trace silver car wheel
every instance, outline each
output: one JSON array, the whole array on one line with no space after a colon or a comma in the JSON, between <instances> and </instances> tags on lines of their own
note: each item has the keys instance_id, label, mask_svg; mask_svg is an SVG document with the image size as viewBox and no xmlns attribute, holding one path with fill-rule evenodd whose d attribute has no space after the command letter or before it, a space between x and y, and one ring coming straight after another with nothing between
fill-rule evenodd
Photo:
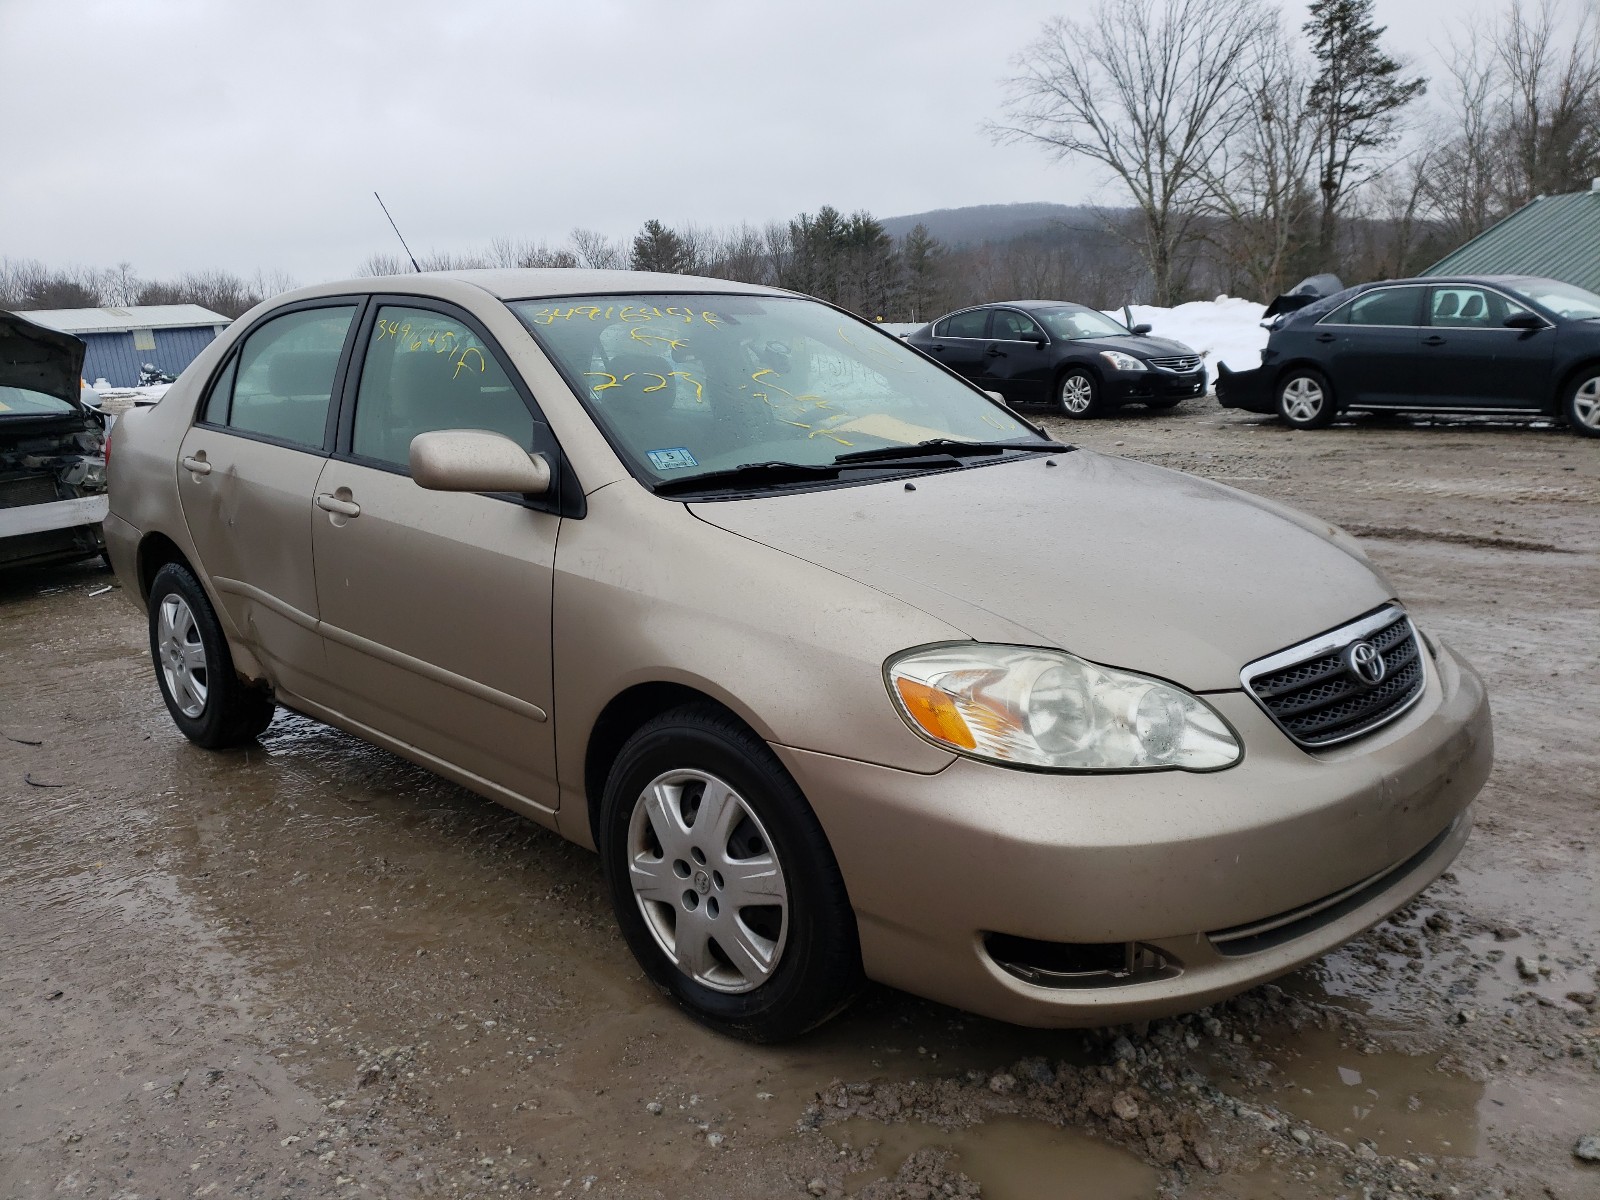
<instances>
[{"instance_id":1,"label":"silver car wheel","mask_svg":"<svg viewBox=\"0 0 1600 1200\"><path fill-rule=\"evenodd\" d=\"M1600 375L1580 385L1573 396L1572 411L1577 421L1590 430L1600 430Z\"/></svg>"},{"instance_id":2,"label":"silver car wheel","mask_svg":"<svg viewBox=\"0 0 1600 1200\"><path fill-rule=\"evenodd\" d=\"M1093 383L1087 376L1080 374L1072 374L1063 379L1061 386L1060 399L1063 410L1071 414L1080 415L1088 411L1093 401Z\"/></svg>"},{"instance_id":3,"label":"silver car wheel","mask_svg":"<svg viewBox=\"0 0 1600 1200\"><path fill-rule=\"evenodd\" d=\"M726 783L704 772L687 769L668 772L654 779L637 798L630 820L627 843L628 878L645 922L658 945L679 970L703 986L724 993L750 992L769 980L781 960L789 925L789 900L783 872L767 832L749 804Z\"/></svg>"},{"instance_id":4,"label":"silver car wheel","mask_svg":"<svg viewBox=\"0 0 1600 1200\"><path fill-rule=\"evenodd\" d=\"M192 611L181 595L168 594L161 600L158 619L157 640L160 668L169 693L184 716L198 719L204 711L207 699L209 674L204 645Z\"/></svg>"},{"instance_id":5,"label":"silver car wheel","mask_svg":"<svg viewBox=\"0 0 1600 1200\"><path fill-rule=\"evenodd\" d=\"M1285 387L1283 393L1283 404L1285 415L1295 421L1310 421L1316 419L1321 411L1326 397L1322 388L1315 380L1305 376L1299 376L1290 381Z\"/></svg>"}]
</instances>

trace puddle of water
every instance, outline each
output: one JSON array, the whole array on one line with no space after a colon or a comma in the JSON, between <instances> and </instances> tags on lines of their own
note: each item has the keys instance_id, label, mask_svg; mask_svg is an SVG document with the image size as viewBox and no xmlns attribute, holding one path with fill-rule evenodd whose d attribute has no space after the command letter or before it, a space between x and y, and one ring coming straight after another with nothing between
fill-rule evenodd
<instances>
[{"instance_id":1,"label":"puddle of water","mask_svg":"<svg viewBox=\"0 0 1600 1200\"><path fill-rule=\"evenodd\" d=\"M840 1146L877 1146L873 1166L846 1179L847 1190L853 1193L872 1182L890 1178L915 1151L932 1146L950 1149L957 1156L952 1166L982 1185L984 1200L1149 1200L1160 1182L1156 1171L1125 1151L1078 1132L1020 1118L998 1117L964 1130L948 1132L916 1122L887 1126L863 1119L850 1120L826 1132Z\"/></svg>"},{"instance_id":2,"label":"puddle of water","mask_svg":"<svg viewBox=\"0 0 1600 1200\"><path fill-rule=\"evenodd\" d=\"M1278 1054L1270 1094L1265 1097L1290 1114L1348 1143L1367 1138L1384 1155L1470 1156L1477 1153L1480 1141L1480 1109L1484 1101L1484 1085L1436 1068L1437 1055L1414 1056L1393 1052L1369 1054L1342 1045L1334 1032L1310 1029L1292 1037Z\"/></svg>"}]
</instances>

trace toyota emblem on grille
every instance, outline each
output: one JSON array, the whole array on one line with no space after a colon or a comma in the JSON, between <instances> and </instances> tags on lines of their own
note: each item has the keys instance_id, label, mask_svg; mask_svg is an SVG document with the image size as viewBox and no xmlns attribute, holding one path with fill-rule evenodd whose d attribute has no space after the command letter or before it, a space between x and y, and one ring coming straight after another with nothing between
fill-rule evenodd
<instances>
[{"instance_id":1,"label":"toyota emblem on grille","mask_svg":"<svg viewBox=\"0 0 1600 1200\"><path fill-rule=\"evenodd\" d=\"M1343 657L1346 668L1358 682L1368 687L1373 687L1381 683L1387 673L1387 665L1382 655L1371 642L1362 640L1351 644L1345 651Z\"/></svg>"}]
</instances>

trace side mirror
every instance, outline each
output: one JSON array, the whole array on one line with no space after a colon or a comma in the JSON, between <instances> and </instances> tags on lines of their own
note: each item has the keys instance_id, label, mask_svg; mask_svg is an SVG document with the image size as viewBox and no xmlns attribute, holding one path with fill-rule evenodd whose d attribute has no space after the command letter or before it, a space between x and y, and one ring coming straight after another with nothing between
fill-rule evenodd
<instances>
[{"instance_id":1,"label":"side mirror","mask_svg":"<svg viewBox=\"0 0 1600 1200\"><path fill-rule=\"evenodd\" d=\"M416 485L428 490L459 492L508 492L539 496L548 492L553 477L548 463L541 455L531 455L506 436L485 430L439 430L416 435L409 447L409 467Z\"/></svg>"},{"instance_id":2,"label":"side mirror","mask_svg":"<svg viewBox=\"0 0 1600 1200\"><path fill-rule=\"evenodd\" d=\"M1038 347L1043 347L1048 344L1048 339L1043 333L1036 331L1022 335L1022 340L1029 342Z\"/></svg>"},{"instance_id":3,"label":"side mirror","mask_svg":"<svg viewBox=\"0 0 1600 1200\"><path fill-rule=\"evenodd\" d=\"M1143 323L1132 326L1130 331L1133 335L1140 336L1149 334L1152 330L1153 326L1147 323Z\"/></svg>"},{"instance_id":4,"label":"side mirror","mask_svg":"<svg viewBox=\"0 0 1600 1200\"><path fill-rule=\"evenodd\" d=\"M1542 328L1545 323L1536 314L1529 312L1520 312L1507 317L1503 323L1506 328L1521 330L1536 330Z\"/></svg>"},{"instance_id":5,"label":"side mirror","mask_svg":"<svg viewBox=\"0 0 1600 1200\"><path fill-rule=\"evenodd\" d=\"M997 403L1008 408L1009 406L1005 398L1001 393L991 390L986 390L985 394Z\"/></svg>"}]
</instances>

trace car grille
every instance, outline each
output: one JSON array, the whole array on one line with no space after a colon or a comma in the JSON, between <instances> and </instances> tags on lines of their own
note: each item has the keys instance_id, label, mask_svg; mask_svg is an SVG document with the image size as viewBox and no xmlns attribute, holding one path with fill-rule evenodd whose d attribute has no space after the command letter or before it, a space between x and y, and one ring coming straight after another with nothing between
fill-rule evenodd
<instances>
[{"instance_id":1,"label":"car grille","mask_svg":"<svg viewBox=\"0 0 1600 1200\"><path fill-rule=\"evenodd\" d=\"M1241 676L1244 686L1280 728L1302 747L1321 748L1366 734L1396 718L1421 696L1425 679L1422 652L1415 630L1404 611L1393 605L1344 627L1246 666ZM1367 642L1385 668L1375 684L1363 679L1349 663L1353 646Z\"/></svg>"},{"instance_id":2,"label":"car grille","mask_svg":"<svg viewBox=\"0 0 1600 1200\"><path fill-rule=\"evenodd\" d=\"M1186 372L1194 370L1200 366L1201 358L1197 355L1154 358L1147 360L1154 366L1177 372Z\"/></svg>"},{"instance_id":3,"label":"car grille","mask_svg":"<svg viewBox=\"0 0 1600 1200\"><path fill-rule=\"evenodd\" d=\"M56 502L59 498L54 475L35 475L0 481L0 508L17 507Z\"/></svg>"}]
</instances>

